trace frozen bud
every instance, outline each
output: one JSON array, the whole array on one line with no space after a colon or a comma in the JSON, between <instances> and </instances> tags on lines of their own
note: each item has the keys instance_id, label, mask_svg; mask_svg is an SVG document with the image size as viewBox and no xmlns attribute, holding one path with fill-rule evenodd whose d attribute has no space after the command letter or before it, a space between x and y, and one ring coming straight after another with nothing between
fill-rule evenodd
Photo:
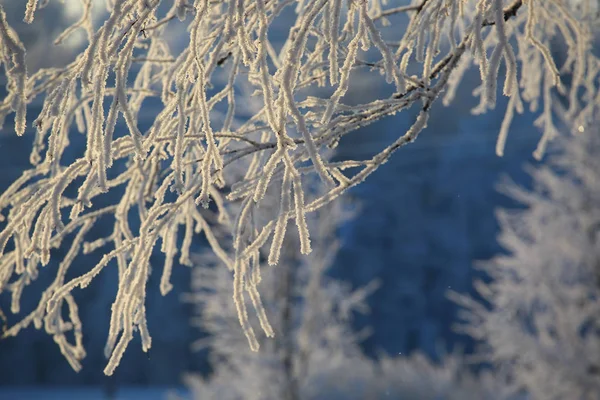
<instances>
[{"instance_id":1,"label":"frozen bud","mask_svg":"<svg viewBox=\"0 0 600 400\"><path fill-rule=\"evenodd\" d=\"M179 20L183 22L186 18L187 6L186 0L178 0L176 10L176 14Z\"/></svg>"}]
</instances>

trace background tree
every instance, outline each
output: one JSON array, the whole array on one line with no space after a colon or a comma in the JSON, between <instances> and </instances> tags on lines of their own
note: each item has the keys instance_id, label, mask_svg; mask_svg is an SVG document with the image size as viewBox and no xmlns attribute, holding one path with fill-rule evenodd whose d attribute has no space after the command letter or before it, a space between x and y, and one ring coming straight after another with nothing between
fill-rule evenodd
<instances>
[{"instance_id":1,"label":"background tree","mask_svg":"<svg viewBox=\"0 0 600 400\"><path fill-rule=\"evenodd\" d=\"M207 349L210 354L212 372L206 377L196 374L187 374L185 381L194 399L332 399L399 398L421 400L478 398L493 399L510 399L514 390L501 374L487 369L474 374L459 355L449 355L435 363L419 352L391 357L382 355L375 361L361 352L360 341L369 334L368 330L356 334L350 324L355 312L368 312L365 300L377 287L377 281L354 291L349 285L331 278L328 273L338 247L337 230L350 214L335 202L310 215L307 221L312 233L313 252L305 257L298 252L297 236L289 235L284 242L278 266L263 269L260 276L253 275L260 270L253 265L250 279L259 279L262 299L275 335L274 339L262 339L260 352L251 351L242 332L236 328L238 321L235 305L231 301L233 278L212 253L207 252L194 257L193 290L186 298L197 305L198 311L194 323L207 335L196 343L197 349ZM256 262L266 259L268 254L264 251ZM259 330L259 318L250 323ZM252 299L246 299L246 307L252 306Z\"/></svg>"},{"instance_id":2,"label":"background tree","mask_svg":"<svg viewBox=\"0 0 600 400\"><path fill-rule=\"evenodd\" d=\"M481 350L484 357L509 370L513 381L535 399L593 399L600 393L600 188L600 161L597 156L600 146L600 138L596 127L570 137L560 136L560 149L542 167L530 168L534 189L530 191L508 182L501 186L502 191L523 204L525 209L499 210L497 214L502 229L499 240L507 252L485 263L483 267L490 277L492 282L477 282L476 286L485 303L462 297L455 296L466 308L464 329L484 344Z\"/></svg>"},{"instance_id":3,"label":"background tree","mask_svg":"<svg viewBox=\"0 0 600 400\"><path fill-rule=\"evenodd\" d=\"M82 0L82 18L57 38L58 43L77 31L83 31L89 45L66 67L27 71L25 48L0 9L0 46L8 93L0 105L0 121L14 111L14 131L21 136L28 129L27 108L35 99L43 100L43 108L32 124L36 131L30 169L0 196L0 208L8 214L0 238L0 292L12 292L11 313L18 314L21 294L36 280L40 266L47 265L55 248L69 247L53 281L42 294L38 307L4 333L9 336L32 324L49 332L75 370L84 356L82 328L72 290L86 286L111 262L118 264L119 284L113 305L105 354L109 359L105 374L113 374L135 332L140 332L144 352L152 346L147 326L145 304L152 249L160 247L165 257L159 291L168 294L176 252L181 264L189 264L191 237L202 232L218 258L234 272L233 295L240 323L252 350L257 350L259 340L248 319L244 296L249 296L267 337L273 334L254 281L248 279L249 264L263 246L268 247L268 264L278 264L289 219L296 221L301 254L312 251L306 214L317 211L369 176L399 148L415 140L426 124L436 98L451 102L458 84L473 62L478 65L482 83L475 93L480 99L476 114L495 107L501 63L506 66L503 91L510 99L498 140L497 153L501 155L514 111L523 112L525 102L534 110L543 103L539 124L544 132L535 154L539 158L555 132L551 105L554 87L568 99L568 116L579 129L586 129L599 104L597 87L598 61L590 49L598 4L592 1L467 1L425 0L395 7L378 0L262 1L212 1L107 0L108 13L96 29L91 17L91 0ZM335 147L348 133L391 114L410 110L417 114L413 125L371 158L330 162L324 156L325 147ZM355 71L363 69L385 76L390 96L358 105L343 104L344 95L356 81ZM67 279L77 255L103 248L105 257L82 275ZM263 103L258 110L249 110L238 98L242 85L250 86ZM566 45L569 57L558 67L547 46L553 40ZM231 215L234 224L230 243L219 242L214 232ZM190 38L184 49L173 51L168 40L168 32L180 32ZM75 129L85 135L86 147L73 158L64 151L76 140ZM28 0L24 20L31 23L46 2ZM112 221L112 234L98 238L93 230L100 219ZM317 175L327 188L324 192L305 191L306 179ZM160 109L150 124L141 123L140 112L151 107ZM252 214L270 215L255 226L248 223ZM247 168L242 175L228 172L242 161ZM123 193L115 204L107 200L106 192ZM212 208L220 213L216 221L208 221L206 214ZM280 15L296 12L291 27ZM275 194L277 207L273 209L265 194ZM568 90L561 80L561 73L570 75Z\"/></svg>"}]
</instances>

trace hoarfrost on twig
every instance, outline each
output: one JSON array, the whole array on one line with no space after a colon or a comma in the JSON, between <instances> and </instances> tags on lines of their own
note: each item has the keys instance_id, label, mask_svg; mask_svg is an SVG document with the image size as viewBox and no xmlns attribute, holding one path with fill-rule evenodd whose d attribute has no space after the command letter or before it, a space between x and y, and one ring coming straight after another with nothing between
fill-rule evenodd
<instances>
[{"instance_id":1,"label":"hoarfrost on twig","mask_svg":"<svg viewBox=\"0 0 600 400\"><path fill-rule=\"evenodd\" d=\"M56 39L57 44L77 30L84 30L89 45L71 63L61 67L28 72L25 48L0 7L0 63L4 68L7 94L0 103L0 122L14 111L14 131L25 134L27 105L40 98L44 103L34 122L35 140L31 155L32 167L0 196L5 223L0 234L0 291L12 293L12 311L18 312L20 296L35 277L40 264L47 265L54 249L69 241L73 244L56 280L43 294L38 308L5 333L12 335L32 323L52 334L74 369L85 355L78 332L73 346L63 336L66 329L81 329L71 291L86 285L114 258L118 266L119 280L106 349L108 375L113 373L130 341L139 329L145 352L152 345L145 318L145 301L151 254L160 240L165 262L159 290L165 295L171 290L170 275L176 263L189 264L193 235L202 234L217 257L234 275L234 294L239 320L253 349L260 343L248 320L244 297L249 296L266 335L273 336L259 294L258 250L269 246L268 263L277 265L290 220L296 225L301 253L311 253L311 239L306 217L367 178L401 147L414 141L425 127L436 101L444 92L448 103L471 63L478 65L482 82L476 93L482 100L474 112L480 113L496 106L497 80L504 79L503 95L511 96L498 139L497 154L502 154L514 113L544 105L538 124L544 132L535 156L540 158L547 142L556 136L551 114L556 90L568 97L568 114L577 130L586 129L598 109L599 60L590 50L595 26L589 2L582 0L514 0L420 0L401 5L373 0L246 0L208 1L126 0L108 1L105 19L92 23L91 0L81 0L82 16ZM331 162L326 147L335 147L347 134L387 116L409 109L418 111L413 126L370 159ZM344 104L344 96L369 72L382 75L394 94L358 105ZM65 283L64 277L73 258L94 249L106 250L106 256L86 273ZM71 162L64 155L75 127L86 137L86 150ZM188 43L178 54L172 54L167 36L174 27L187 27ZM90 229L99 219L115 221L111 235L86 241ZM44 12L37 0L27 1L24 21L35 24ZM557 40L565 44L568 56L563 66L556 64L549 45ZM124 189L118 203L101 207L93 204L104 193ZM305 189L307 181L317 176L328 188L317 194ZM277 23L288 8L297 14L285 33ZM217 227L231 224L231 238L225 240L214 233ZM420 76L407 74L413 63L422 63ZM316 86L326 86L330 95L318 99ZM149 103L160 105L159 111L148 118ZM570 87L563 87L561 75L571 74ZM75 199L67 196L71 185L79 185ZM506 67L505 77L499 77L502 62ZM58 311L67 306L69 316Z\"/></svg>"}]
</instances>

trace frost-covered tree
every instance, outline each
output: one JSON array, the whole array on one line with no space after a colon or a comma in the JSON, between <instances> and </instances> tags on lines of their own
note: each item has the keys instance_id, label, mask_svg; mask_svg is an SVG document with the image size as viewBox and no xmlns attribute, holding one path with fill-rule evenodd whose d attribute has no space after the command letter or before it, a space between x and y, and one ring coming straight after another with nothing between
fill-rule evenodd
<instances>
[{"instance_id":1,"label":"frost-covered tree","mask_svg":"<svg viewBox=\"0 0 600 400\"><path fill-rule=\"evenodd\" d=\"M522 203L527 208L514 210L499 210L497 215L501 226L499 240L508 252L485 263L484 268L491 278L491 283L477 282L476 288L486 304L462 297L455 296L465 307L466 331L483 344L482 352L485 358L509 370L513 381L535 399L597 399L600 391L600 159L597 154L600 149L600 138L597 127L571 138L560 137L561 147L544 166L530 169L535 189L528 191L509 181L501 187L506 194Z\"/></svg>"},{"instance_id":2,"label":"frost-covered tree","mask_svg":"<svg viewBox=\"0 0 600 400\"><path fill-rule=\"evenodd\" d=\"M233 278L212 253L206 253L196 256L192 290L186 299L196 304L198 311L194 323L208 335L196 342L196 347L209 350L212 369L211 375L188 374L185 379L193 399L274 399L365 399L396 398L421 400L478 398L493 399L509 399L514 391L500 375L487 370L479 374L473 374L459 355L449 355L437 364L421 354L388 356L382 355L379 360L370 359L360 349L360 341L369 331L355 333L350 323L354 312L367 312L365 299L377 286L375 281L357 291L328 276L327 271L332 264L338 245L336 231L345 214L337 202L310 215L306 222L311 229L313 250L310 255L302 257L299 252L296 235L289 235L283 243L279 265L261 270L253 265L248 278L259 281L262 300L275 338L261 340L260 352L251 351L241 330L235 329L238 324L237 310L231 300ZM263 322L257 317L251 323L256 330ZM264 252L255 262L266 259L269 255ZM247 308L252 305L253 298L245 299Z\"/></svg>"},{"instance_id":3,"label":"frost-covered tree","mask_svg":"<svg viewBox=\"0 0 600 400\"><path fill-rule=\"evenodd\" d=\"M246 272L261 248L268 248L268 264L278 264L289 219L295 221L300 252L308 255L312 251L306 215L321 209L374 172L401 147L415 140L424 128L438 98L450 104L465 72L479 71L481 85L474 93L481 101L473 113L479 114L496 107L499 81L509 99L496 153L502 154L513 113L540 109L539 126L544 130L535 156L541 157L547 142L555 136L552 111L553 95L557 93L568 103L567 115L579 129L586 130L600 103L596 82L600 64L591 49L598 20L598 3L594 0L414 0L409 4L380 0L105 0L107 14L92 19L93 0L81 0L81 18L56 38L58 46L72 35L83 35L88 45L66 66L28 71L25 47L0 8L0 61L3 65L7 92L0 104L0 122L14 112L12 131L35 135L30 168L0 196L4 222L0 237L0 292L12 293L11 313L20 313L20 298L58 247L68 251L35 309L4 333L9 336L32 324L49 332L75 370L85 354L78 310L72 292L88 285L108 264L116 263L120 275L104 354L110 359L104 373L112 375L137 330L145 352L152 346L146 323L145 303L152 250L160 247L165 258L160 287L162 295L171 291L170 276L174 264L189 264L192 235L203 234L221 262L233 271L233 296L240 324L252 350L258 350L259 337L249 323L244 297L253 297L252 307L263 321L261 328L268 337L272 332L255 283ZM348 133L399 111L416 114L413 125L371 158L331 162L325 155L326 147L335 147ZM364 76L383 76L389 90L383 97L360 104L344 104L344 95ZM100 248L106 255L83 275L66 279L77 256ZM35 24L49 1L27 0L24 21ZM213 232L232 214L231 240L223 244ZM328 190L315 192L305 190L306 179L317 175ZM257 110L247 106L241 86L248 87L261 102ZM112 223L112 233L104 238L93 235L100 220ZM69 151L78 140L77 131L84 135L85 149L74 155ZM29 125L28 107L36 101L44 106ZM270 216L255 226L248 222L254 212ZM567 55L564 59L554 59L551 44ZM108 193L120 193L118 202L107 204ZM216 221L207 219L207 209L220 212ZM172 35L181 36L183 44L173 45ZM244 174L227 172L245 165ZM141 118L151 112L150 123Z\"/></svg>"},{"instance_id":4,"label":"frost-covered tree","mask_svg":"<svg viewBox=\"0 0 600 400\"><path fill-rule=\"evenodd\" d=\"M210 379L204 381L200 376L191 375L188 380L196 398L287 399L312 398L322 386L325 374L344 369L359 371L349 366L358 363L363 366L358 337L350 323L353 312L366 310L365 297L376 287L372 285L355 291L326 276L326 272L333 262L338 245L335 233L343 212L337 205L325 207L309 216L306 221L312 229L312 253L302 257L298 250L298 235L287 235L282 246L279 263L276 267L259 268L258 264L264 262L268 256L264 251L253 259L247 278L260 287L261 299L269 317L267 329L275 334L275 339L261 339L261 352L255 352L250 349L242 331L235 328L239 323L235 304L231 301L233 277L210 252L196 257L192 286L193 292L187 297L198 307L198 317L194 322L209 336L198 341L195 347L206 347L210 352L210 358L213 369ZM255 319L251 318L250 325L257 329L267 322L260 316ZM339 387L345 391L365 391L360 386L363 382L355 381L354 389ZM250 296L244 300L246 307L252 307L256 298Z\"/></svg>"}]
</instances>

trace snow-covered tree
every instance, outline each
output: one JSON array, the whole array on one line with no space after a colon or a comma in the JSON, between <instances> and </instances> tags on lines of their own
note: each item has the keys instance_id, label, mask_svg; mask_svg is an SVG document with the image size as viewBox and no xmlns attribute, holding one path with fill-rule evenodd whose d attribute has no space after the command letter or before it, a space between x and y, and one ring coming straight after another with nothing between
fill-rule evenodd
<instances>
[{"instance_id":1,"label":"snow-covered tree","mask_svg":"<svg viewBox=\"0 0 600 400\"><path fill-rule=\"evenodd\" d=\"M258 265L266 260L268 255L263 252L253 259L247 278L260 287L261 299L269 317L267 329L275 334L275 339L261 340L261 351L257 353L250 349L242 331L235 328L239 323L235 304L231 301L233 277L210 252L197 256L192 285L193 292L187 298L198 305L198 319L194 322L209 336L198 341L197 347L208 347L213 368L212 378L203 384L200 376L190 376L189 380L195 389L197 398L294 399L313 397L317 385L322 387L323 372L347 368L353 363L361 361L358 337L349 322L354 311L365 311L365 296L376 287L372 285L355 291L326 276L326 272L334 259L338 245L335 234L344 211L336 204L321 209L306 219L312 230L312 253L302 258L298 250L298 235L288 235L283 243L278 266L260 269ZM249 323L256 329L267 322L260 317ZM245 301L245 307L252 307L256 298L250 295Z\"/></svg>"},{"instance_id":2,"label":"snow-covered tree","mask_svg":"<svg viewBox=\"0 0 600 400\"><path fill-rule=\"evenodd\" d=\"M521 202L527 208L521 209L499 210L497 215L501 226L499 240L507 252L483 264L485 269L492 282L476 282L476 288L484 303L464 297L454 296L464 306L465 330L483 344L482 353L484 357L510 371L511 379L534 399L597 399L600 392L600 159L597 154L600 149L600 138L597 126L573 137L560 137L561 146L545 165L530 169L534 187L530 192L509 181L501 187L507 195Z\"/></svg>"},{"instance_id":3,"label":"snow-covered tree","mask_svg":"<svg viewBox=\"0 0 600 400\"><path fill-rule=\"evenodd\" d=\"M260 353L251 351L242 332L236 328L238 321L237 312L231 300L233 278L212 253L205 253L196 257L192 289L186 299L198 305L197 317L192 321L207 335L196 342L196 347L209 350L212 369L211 375L188 374L185 379L193 399L265 399L365 399L396 398L422 400L479 398L504 400L510 398L514 391L501 376L488 370L475 375L459 355L447 355L438 364L417 351L411 355L381 356L379 360L370 359L360 349L360 341L369 331L355 333L350 322L354 312L367 312L365 298L378 287L375 281L357 291L327 275L338 246L336 231L345 216L338 202L309 215L307 222L313 233L311 254L303 257L298 250L297 237L291 235L284 242L278 266L260 270L253 265L248 278L260 281L260 292L275 338L262 340ZM251 322L256 330L263 322L258 318ZM250 297L244 301L249 308L254 299ZM266 252L254 262L267 259Z\"/></svg>"},{"instance_id":4,"label":"snow-covered tree","mask_svg":"<svg viewBox=\"0 0 600 400\"><path fill-rule=\"evenodd\" d=\"M0 104L0 122L14 112L12 131L36 135L30 159L33 165L0 196L0 205L5 221L0 236L0 292L12 293L11 313L20 313L20 298L58 247L68 248L52 282L42 294L38 306L4 334L11 335L32 324L49 332L75 370L85 355L80 318L72 291L87 286L107 265L117 262L119 277L105 352L109 359L105 374L113 374L135 332L140 332L144 352L152 346L146 323L146 296L152 250L160 247L165 257L160 288L162 295L171 291L170 274L176 263L189 264L192 235L203 233L216 256L233 272L233 296L240 324L252 350L258 350L259 339L249 322L243 296L249 296L267 337L273 334L254 282L246 272L261 248L268 248L268 264L278 264L289 219L295 221L301 254L312 252L307 214L316 212L365 179L390 158L397 149L415 140L424 128L438 98L449 104L465 73L478 70L482 84L474 93L481 101L474 111L477 115L496 106L498 82L503 82L503 94L510 97L496 152L501 155L514 112L540 109L539 124L544 130L535 156L541 157L547 142L555 136L552 111L553 95L558 92L568 103L567 115L579 129L586 130L600 103L597 86L600 64L591 49L598 20L598 3L594 0L415 0L407 4L381 0L174 0L106 0L106 15L92 18L93 0L81 0L81 18L55 39L59 45L72 35L81 33L88 42L72 63L60 67L28 70L25 47L0 8L0 61L4 67L7 93ZM371 158L331 162L325 155L351 132L396 112L413 112L414 124ZM383 76L389 90L385 96L359 104L344 104L344 96L363 76ZM106 255L81 276L67 279L73 262L80 254L102 249ZM24 21L36 24L49 1L27 0ZM218 241L214 232L232 213L233 227L228 243ZM98 238L93 232L99 220L111 221L112 234ZM316 192L305 190L306 180L316 175L328 189ZM36 101L44 103L28 132L28 106ZM258 109L247 106L245 86L261 101ZM85 149L68 153L78 141L76 130L84 135ZM255 212L269 216L254 227L248 220ZM567 54L565 60L554 60L551 44ZM219 211L219 218L209 221L206 209ZM118 201L110 205L108 193L120 193ZM246 166L243 175L228 171ZM140 116L153 113L149 124ZM175 46L172 34L184 39Z\"/></svg>"}]
</instances>

